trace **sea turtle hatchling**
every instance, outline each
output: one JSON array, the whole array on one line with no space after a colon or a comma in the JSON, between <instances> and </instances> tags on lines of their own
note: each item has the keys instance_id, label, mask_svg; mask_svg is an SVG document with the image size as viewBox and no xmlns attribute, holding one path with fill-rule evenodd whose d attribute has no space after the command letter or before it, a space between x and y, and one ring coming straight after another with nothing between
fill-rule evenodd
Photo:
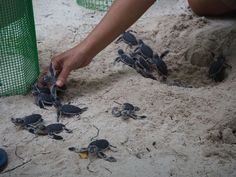
<instances>
[{"instance_id":1,"label":"sea turtle hatchling","mask_svg":"<svg viewBox=\"0 0 236 177\"><path fill-rule=\"evenodd\" d=\"M88 107L80 108L76 106L70 104L66 104L62 105L60 101L58 100L54 102L54 104L57 109L57 122L59 122L59 118L63 115L68 117L72 117L73 116L82 114L82 113L88 109Z\"/></svg>"},{"instance_id":2,"label":"sea turtle hatchling","mask_svg":"<svg viewBox=\"0 0 236 177\"><path fill-rule=\"evenodd\" d=\"M44 109L46 105L47 106L52 106L54 101L55 101L53 96L50 94L50 90L48 94L48 90L46 89L42 89L38 88L38 86L37 85L33 85L32 93L35 97L35 101L37 106L39 106L39 107Z\"/></svg>"},{"instance_id":3,"label":"sea turtle hatchling","mask_svg":"<svg viewBox=\"0 0 236 177\"><path fill-rule=\"evenodd\" d=\"M116 147L110 144L108 140L104 139L93 140L86 148L81 148L79 149L75 147L69 147L68 149L77 153L88 153L88 155L94 155L107 161L112 162L116 162L117 160L113 157L112 156L108 157L104 152L104 151L109 150L111 150L111 147L116 148Z\"/></svg>"},{"instance_id":4,"label":"sea turtle hatchling","mask_svg":"<svg viewBox=\"0 0 236 177\"><path fill-rule=\"evenodd\" d=\"M113 107L112 110L112 115L115 117L121 117L125 120L130 118L137 119L143 119L147 117L145 116L139 116L135 114L136 112L140 110L140 108L133 105L129 103L119 104L121 103L115 102L116 103L120 105L120 107Z\"/></svg>"},{"instance_id":5,"label":"sea turtle hatchling","mask_svg":"<svg viewBox=\"0 0 236 177\"><path fill-rule=\"evenodd\" d=\"M29 128L29 132L30 132L36 135L48 135L50 138L58 140L62 140L64 138L61 136L55 134L58 134L65 130L68 133L72 133L72 130L68 129L67 129L65 125L61 123L52 123L54 124L50 124L46 126L45 125L31 126L30 130Z\"/></svg>"},{"instance_id":6,"label":"sea turtle hatchling","mask_svg":"<svg viewBox=\"0 0 236 177\"><path fill-rule=\"evenodd\" d=\"M125 64L133 68L134 68L135 62L134 58L133 58L127 54L121 49L118 50L118 55L119 55L115 60L115 62L120 62L120 61Z\"/></svg>"},{"instance_id":7,"label":"sea turtle hatchling","mask_svg":"<svg viewBox=\"0 0 236 177\"><path fill-rule=\"evenodd\" d=\"M104 151L109 150L115 151L110 148L116 148L115 146L111 145L109 141L105 139L98 139L94 140L99 134L99 129L95 126L94 126L97 130L97 135L95 137L91 138L91 142L89 144L86 148L83 148L69 147L68 150L81 154L85 153L89 155L94 155L107 161L112 162L116 162L117 160L113 157L112 156L108 157L104 152Z\"/></svg>"},{"instance_id":8,"label":"sea turtle hatchling","mask_svg":"<svg viewBox=\"0 0 236 177\"><path fill-rule=\"evenodd\" d=\"M132 32L135 33L137 33L132 30L128 30L130 31L123 32L121 36L117 39L115 43L118 43L122 41L129 45L130 47L138 45L138 42L136 38Z\"/></svg>"},{"instance_id":9,"label":"sea turtle hatchling","mask_svg":"<svg viewBox=\"0 0 236 177\"><path fill-rule=\"evenodd\" d=\"M226 68L230 68L231 70L232 66L228 65L225 61L225 57L223 55L219 55L217 58L217 60L212 63L209 68L209 77L213 79L216 82L220 82L224 80L225 76L225 70Z\"/></svg>"},{"instance_id":10,"label":"sea turtle hatchling","mask_svg":"<svg viewBox=\"0 0 236 177\"><path fill-rule=\"evenodd\" d=\"M19 126L23 128L27 129L31 126L34 126L42 123L43 121L43 119L41 115L39 114L31 114L33 115L26 116L22 118L11 118L11 122L15 124L17 126Z\"/></svg>"}]
</instances>

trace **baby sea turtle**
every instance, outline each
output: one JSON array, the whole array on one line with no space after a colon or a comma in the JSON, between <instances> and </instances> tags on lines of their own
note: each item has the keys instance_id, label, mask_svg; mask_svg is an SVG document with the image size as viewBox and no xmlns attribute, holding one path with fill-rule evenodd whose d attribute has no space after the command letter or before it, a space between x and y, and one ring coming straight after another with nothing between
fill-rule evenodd
<instances>
[{"instance_id":1,"label":"baby sea turtle","mask_svg":"<svg viewBox=\"0 0 236 177\"><path fill-rule=\"evenodd\" d=\"M153 53L154 53L150 46L149 46L146 44L141 40L139 40L139 46L135 49L133 54L132 54L133 56L140 55L144 57L145 59L149 58L153 58Z\"/></svg>"},{"instance_id":2,"label":"baby sea turtle","mask_svg":"<svg viewBox=\"0 0 236 177\"><path fill-rule=\"evenodd\" d=\"M11 118L11 120L16 126L20 126L20 127L28 129L30 126L34 126L39 124L43 122L43 119L41 115L39 114L31 114L33 115L26 116L22 118Z\"/></svg>"},{"instance_id":3,"label":"baby sea turtle","mask_svg":"<svg viewBox=\"0 0 236 177\"><path fill-rule=\"evenodd\" d=\"M134 31L130 30L128 31L127 31L123 33L122 34L116 41L115 43L118 43L122 41L129 45L130 47L138 45L138 42L136 38L132 32L134 33Z\"/></svg>"},{"instance_id":4,"label":"baby sea turtle","mask_svg":"<svg viewBox=\"0 0 236 177\"><path fill-rule=\"evenodd\" d=\"M226 68L230 68L231 70L232 66L231 66L226 63L225 62L225 57L223 55L219 55L217 58L217 60L213 62L210 66L209 71L209 77L213 79L216 82L220 82L224 80L225 76L225 70Z\"/></svg>"},{"instance_id":5,"label":"baby sea turtle","mask_svg":"<svg viewBox=\"0 0 236 177\"><path fill-rule=\"evenodd\" d=\"M157 68L159 73L161 76L165 76L165 78L168 74L168 71L166 63L163 61L163 59L169 52L170 51L165 51L165 52L160 55L160 56L157 54L155 54L152 60L153 64L155 64L156 68Z\"/></svg>"},{"instance_id":6,"label":"baby sea turtle","mask_svg":"<svg viewBox=\"0 0 236 177\"><path fill-rule=\"evenodd\" d=\"M94 155L107 161L112 162L116 162L116 159L113 157L112 156L108 157L104 152L104 151L109 150L111 150L111 147L116 148L116 147L111 145L108 140L104 139L97 139L99 140L92 141L86 148L82 148L78 149L74 147L69 147L68 149L77 153L88 153L90 155Z\"/></svg>"},{"instance_id":7,"label":"baby sea turtle","mask_svg":"<svg viewBox=\"0 0 236 177\"><path fill-rule=\"evenodd\" d=\"M32 126L31 127L29 130L29 132L30 132L37 135L48 135L50 138L58 140L62 140L64 138L58 135L55 134L58 134L65 130L68 133L72 133L72 130L68 129L67 129L65 125L60 123L52 123L54 124L50 124L46 126L44 125Z\"/></svg>"},{"instance_id":8,"label":"baby sea turtle","mask_svg":"<svg viewBox=\"0 0 236 177\"><path fill-rule=\"evenodd\" d=\"M48 93L48 90L44 89L46 88L42 89L38 88L38 87L39 86L35 85L34 84L32 92L35 97L35 99L36 105L40 107L41 108L45 108L45 104L47 106L52 106L54 101L54 97L50 94L52 93Z\"/></svg>"},{"instance_id":9,"label":"baby sea turtle","mask_svg":"<svg viewBox=\"0 0 236 177\"><path fill-rule=\"evenodd\" d=\"M121 103L115 102L116 103L120 105L120 107L113 107L112 110L112 115L115 117L121 117L125 120L130 118L137 119L143 119L147 117L145 116L139 116L135 114L136 112L140 110L140 108L129 103L119 104Z\"/></svg>"},{"instance_id":10,"label":"baby sea turtle","mask_svg":"<svg viewBox=\"0 0 236 177\"><path fill-rule=\"evenodd\" d=\"M107 150L112 150L111 147L113 148L117 148L116 147L110 144L108 140L104 139L100 139L94 140L93 139L99 135L99 129L95 126L94 126L97 130L97 135L95 137L91 138L91 142L89 144L86 148L81 148L79 149L75 147L69 147L68 149L71 151L78 153L87 153L89 155L94 155L107 161L112 162L116 162L116 159L113 157L107 157L107 155L103 152Z\"/></svg>"},{"instance_id":11,"label":"baby sea turtle","mask_svg":"<svg viewBox=\"0 0 236 177\"><path fill-rule=\"evenodd\" d=\"M115 62L120 62L120 61L129 66L133 68L134 68L135 62L135 60L130 56L124 53L125 52L121 49L119 49L118 52L119 58L118 56L115 60Z\"/></svg>"},{"instance_id":12,"label":"baby sea turtle","mask_svg":"<svg viewBox=\"0 0 236 177\"><path fill-rule=\"evenodd\" d=\"M82 114L82 113L88 109L88 107L80 108L76 106L70 104L66 104L62 105L60 101L58 100L54 102L55 106L57 109L57 122L59 122L59 118L63 115L69 117Z\"/></svg>"}]
</instances>

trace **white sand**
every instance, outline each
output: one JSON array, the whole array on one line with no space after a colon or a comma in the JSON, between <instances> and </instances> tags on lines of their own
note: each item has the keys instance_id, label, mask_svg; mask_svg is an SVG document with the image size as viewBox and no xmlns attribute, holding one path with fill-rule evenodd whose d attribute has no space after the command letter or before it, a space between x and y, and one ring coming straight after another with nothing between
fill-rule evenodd
<instances>
[{"instance_id":1,"label":"white sand","mask_svg":"<svg viewBox=\"0 0 236 177\"><path fill-rule=\"evenodd\" d=\"M56 118L55 109L43 110L38 108L34 103L33 95L0 98L0 131L1 135L0 145L4 147L9 155L9 164L6 170L14 167L25 161L32 159L29 163L1 176L28 176L33 177L58 176L101 176L127 177L142 176L148 177L185 176L232 177L236 176L236 69L236 23L235 18L217 19L210 19L193 15L184 0L162 0L154 5L132 28L137 31L137 37L142 39L151 46L158 54L169 48L170 53L165 60L169 68L170 77L194 88L170 86L144 78L129 68L121 64L112 65L118 48L126 48L123 44L117 45L111 44L94 59L90 66L72 73L68 82L68 91L64 97L65 102L71 102L76 105L89 107L88 111L82 114L80 120L73 118L63 118L62 123L68 123L67 127L74 130L73 134L61 133L66 141L58 141L43 137L39 137L32 140L34 136L23 130L17 130L10 121L10 117L19 117L35 113L43 114L46 124L55 122ZM99 22L104 13L90 11L80 7L73 1L60 0L54 1L43 0L39 1L34 0L34 5L40 62L41 67L47 66L52 55L59 53L75 45ZM100 130L99 138L106 138L114 145L118 147L117 152L106 151L106 153L117 158L116 164L97 159L89 166L95 173L90 172L86 169L89 159L80 159L78 155L67 150L71 146L86 146L89 142L90 138L97 134L93 125L97 126ZM208 66L212 60L210 52L223 53L229 64L234 67L228 71L228 76L223 82L216 84L207 77ZM132 120L124 121L111 115L111 108L115 105L113 101L124 102L129 102L141 107L140 113L149 116L144 120ZM17 146L17 153L23 160L15 155ZM156 142L156 147L152 146L153 142Z\"/></svg>"}]
</instances>

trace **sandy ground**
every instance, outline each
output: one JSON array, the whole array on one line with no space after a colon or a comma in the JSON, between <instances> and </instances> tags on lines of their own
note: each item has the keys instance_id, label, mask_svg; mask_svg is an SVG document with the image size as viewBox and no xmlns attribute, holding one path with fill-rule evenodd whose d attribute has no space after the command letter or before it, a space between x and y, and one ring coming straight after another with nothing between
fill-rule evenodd
<instances>
[{"instance_id":1,"label":"sandy ground","mask_svg":"<svg viewBox=\"0 0 236 177\"><path fill-rule=\"evenodd\" d=\"M13 168L20 164L28 162L22 166L0 176L32 176L37 177L52 176L101 176L127 177L142 176L149 177L184 176L193 177L198 176L205 177L236 177L236 53L236 23L235 18L231 17L212 19L193 15L184 0L163 0L158 2L131 28L137 32L137 37L143 40L153 48L155 52L160 53L168 49L170 53L165 60L169 68L170 78L192 88L169 86L156 81L144 78L131 69L121 64L113 65L119 48L127 49L124 44L111 44L94 59L90 66L72 73L68 81L68 90L63 99L65 103L70 102L75 105L84 106L90 108L79 118L63 118L62 122L66 124L68 128L73 129L73 134L61 133L65 141L58 141L43 137L35 137L26 131L17 129L10 121L10 117L20 117L35 113L39 113L43 115L46 124L56 122L56 113L53 107L48 110L39 109L34 103L34 99L31 94L24 96L15 96L0 98L0 146L4 147L9 155L9 164L6 170ZM74 1L59 0L53 1L42 0L38 1L34 0L34 6L40 64L41 69L49 64L51 56L70 48L83 39L88 33L99 21L103 17L104 13L87 10L76 5ZM82 159L75 153L68 151L68 147L73 146L84 147L90 142L90 138L96 135L96 130L93 125L97 126L100 130L99 138L107 138L113 146L117 146L117 152L107 151L106 154L113 156L117 159L117 163L111 163L98 159L94 159L89 168L95 172L89 172L86 167L89 163L89 159ZM216 84L207 77L208 68L213 59L210 52L225 55L227 63L233 66L232 70L228 70L228 77L222 82ZM126 121L111 116L111 108L116 105L113 101L133 103L141 108L140 115L147 115L147 119Z\"/></svg>"}]
</instances>

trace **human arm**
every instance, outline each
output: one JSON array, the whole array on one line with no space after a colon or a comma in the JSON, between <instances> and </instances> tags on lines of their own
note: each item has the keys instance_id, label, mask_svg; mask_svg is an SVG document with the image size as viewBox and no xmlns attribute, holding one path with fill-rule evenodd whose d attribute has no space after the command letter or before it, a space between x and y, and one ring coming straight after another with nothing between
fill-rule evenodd
<instances>
[{"instance_id":1,"label":"human arm","mask_svg":"<svg viewBox=\"0 0 236 177\"><path fill-rule=\"evenodd\" d=\"M66 83L65 82L71 71L88 65L94 57L115 39L123 32L133 24L156 0L115 0L113 4L110 9L100 22L86 38L80 43L71 49L53 58L52 61L56 69L60 71L56 85L61 86Z\"/></svg>"}]
</instances>

